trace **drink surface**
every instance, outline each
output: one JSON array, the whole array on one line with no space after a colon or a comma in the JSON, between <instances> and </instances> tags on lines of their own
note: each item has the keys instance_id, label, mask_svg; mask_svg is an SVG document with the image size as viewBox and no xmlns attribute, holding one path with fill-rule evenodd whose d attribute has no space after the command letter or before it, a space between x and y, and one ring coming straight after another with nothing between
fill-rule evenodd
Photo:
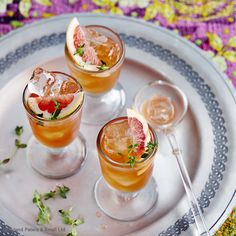
<instances>
[{"instance_id":1,"label":"drink surface","mask_svg":"<svg viewBox=\"0 0 236 236\"><path fill-rule=\"evenodd\" d=\"M74 79L63 74L56 74L52 72L48 72L40 68L34 70L31 80L30 78L28 85L28 97L26 97L27 101L27 105L31 112L39 118L47 120L54 120L62 118L72 113L79 106L80 106L83 99L83 94L79 85Z\"/></svg>"},{"instance_id":2,"label":"drink surface","mask_svg":"<svg viewBox=\"0 0 236 236\"><path fill-rule=\"evenodd\" d=\"M144 149L140 152L137 145L137 150L136 147L131 154L128 147L132 145L136 145L136 141L133 136L127 119L121 121L117 123L113 123L108 125L104 128L103 136L101 146L104 153L111 159L117 162L122 163L124 164L128 162L128 156L133 154L138 162L141 158L142 153L143 155Z\"/></svg>"},{"instance_id":3,"label":"drink surface","mask_svg":"<svg viewBox=\"0 0 236 236\"><path fill-rule=\"evenodd\" d=\"M84 30L86 38L88 45L94 49L100 62L99 63L100 66L103 64L110 68L119 60L120 56L120 48L118 44L111 38L95 30L88 27L83 27L82 29ZM102 70L102 67L100 67L99 66L100 70Z\"/></svg>"}]
</instances>

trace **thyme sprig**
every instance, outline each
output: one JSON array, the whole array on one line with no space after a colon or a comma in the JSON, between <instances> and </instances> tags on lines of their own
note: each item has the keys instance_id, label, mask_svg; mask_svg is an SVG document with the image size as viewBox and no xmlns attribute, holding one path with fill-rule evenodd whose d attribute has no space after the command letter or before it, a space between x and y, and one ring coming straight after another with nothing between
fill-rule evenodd
<instances>
[{"instance_id":1,"label":"thyme sprig","mask_svg":"<svg viewBox=\"0 0 236 236\"><path fill-rule=\"evenodd\" d=\"M137 161L136 156L132 155L132 152L140 145L136 143L137 144L133 144L129 146L128 147L128 162L126 163L129 163L131 167L134 167ZM148 142L145 148L145 150L143 154L142 153L141 158L146 159L144 158L148 158L148 157L153 151L157 145L156 143L152 143L151 141L149 142Z\"/></svg>"},{"instance_id":2,"label":"thyme sprig","mask_svg":"<svg viewBox=\"0 0 236 236\"><path fill-rule=\"evenodd\" d=\"M50 120L54 120L57 119L57 118L59 115L61 111L60 107L60 103L59 102L55 100L54 103L55 107L55 111L53 113L50 118Z\"/></svg>"},{"instance_id":3,"label":"thyme sprig","mask_svg":"<svg viewBox=\"0 0 236 236\"><path fill-rule=\"evenodd\" d=\"M78 46L74 54L73 55L79 54L81 57L84 55L84 48L85 44Z\"/></svg>"},{"instance_id":4,"label":"thyme sprig","mask_svg":"<svg viewBox=\"0 0 236 236\"><path fill-rule=\"evenodd\" d=\"M72 208L71 208L68 210L60 209L59 212L61 216L62 220L63 223L71 226L71 231L66 235L69 236L77 236L77 231L76 227L84 223L84 218L79 218L75 219L71 217Z\"/></svg>"},{"instance_id":5,"label":"thyme sprig","mask_svg":"<svg viewBox=\"0 0 236 236\"><path fill-rule=\"evenodd\" d=\"M70 190L70 188L64 185L57 185L55 189L54 190L50 190L50 191L44 194L43 193L44 200L47 200L51 198L55 198L58 195L62 198L66 199L67 197L67 195L66 195Z\"/></svg>"},{"instance_id":6,"label":"thyme sprig","mask_svg":"<svg viewBox=\"0 0 236 236\"><path fill-rule=\"evenodd\" d=\"M39 210L36 220L37 224L42 225L46 224L51 222L51 211L49 207L46 207L42 201L42 195L37 192L37 190L34 191L32 202L37 206Z\"/></svg>"},{"instance_id":7,"label":"thyme sprig","mask_svg":"<svg viewBox=\"0 0 236 236\"><path fill-rule=\"evenodd\" d=\"M15 139L15 148L11 155L7 157L3 158L5 159L0 160L0 166L9 163L11 159L15 156L18 150L18 149L22 149L27 147L27 144L22 143L20 139L22 134L23 134L23 126L16 126L15 130L15 134L20 138Z\"/></svg>"},{"instance_id":8,"label":"thyme sprig","mask_svg":"<svg viewBox=\"0 0 236 236\"><path fill-rule=\"evenodd\" d=\"M99 66L97 66L97 69L101 70L101 71L109 69L109 65L108 67L107 65L104 61L100 61L103 63Z\"/></svg>"}]
</instances>

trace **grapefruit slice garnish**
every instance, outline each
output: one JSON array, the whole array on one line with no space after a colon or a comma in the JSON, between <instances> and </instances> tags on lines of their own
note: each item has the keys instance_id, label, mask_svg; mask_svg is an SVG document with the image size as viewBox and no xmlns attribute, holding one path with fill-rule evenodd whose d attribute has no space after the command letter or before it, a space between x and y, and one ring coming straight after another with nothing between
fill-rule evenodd
<instances>
[{"instance_id":1,"label":"grapefruit slice garnish","mask_svg":"<svg viewBox=\"0 0 236 236\"><path fill-rule=\"evenodd\" d=\"M62 118L72 113L81 103L84 95L82 91L78 93L72 94L62 94L54 96L45 96L43 97L39 96L37 97L33 96L29 96L28 101L28 105L31 110L37 115L43 118L44 119L51 119L52 116L57 109L60 110L59 115L55 118L58 119Z\"/></svg>"},{"instance_id":2,"label":"grapefruit slice garnish","mask_svg":"<svg viewBox=\"0 0 236 236\"><path fill-rule=\"evenodd\" d=\"M133 137L133 143L138 144L138 146L136 150L136 152L140 153L144 151L146 146L150 140L150 137L148 124L144 117L132 109L127 109L128 122L132 137Z\"/></svg>"},{"instance_id":3,"label":"grapefruit slice garnish","mask_svg":"<svg viewBox=\"0 0 236 236\"><path fill-rule=\"evenodd\" d=\"M76 63L84 69L89 70L96 71L100 70L97 67L101 65L101 61L100 61L94 48L91 46L86 38L86 35L79 22L77 18L75 17L74 17L69 24L66 34L66 43L69 53Z\"/></svg>"}]
</instances>

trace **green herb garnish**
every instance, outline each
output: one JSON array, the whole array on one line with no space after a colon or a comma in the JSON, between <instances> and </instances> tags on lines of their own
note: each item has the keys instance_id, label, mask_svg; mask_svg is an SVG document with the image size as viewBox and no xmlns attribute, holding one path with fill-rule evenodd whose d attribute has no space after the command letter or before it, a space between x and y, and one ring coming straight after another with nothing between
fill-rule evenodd
<instances>
[{"instance_id":1,"label":"green herb garnish","mask_svg":"<svg viewBox=\"0 0 236 236\"><path fill-rule=\"evenodd\" d=\"M64 186L58 186L59 191L59 195L63 198L65 198L63 199L67 198L66 194L68 194L66 193L70 191L70 188L66 186L62 185Z\"/></svg>"},{"instance_id":2,"label":"green herb garnish","mask_svg":"<svg viewBox=\"0 0 236 236\"><path fill-rule=\"evenodd\" d=\"M67 211L63 209L59 210L60 216L61 214L62 221L64 224L71 225L71 232L68 233L67 236L77 236L77 232L76 227L84 223L84 219L83 218L73 219L71 216L72 208L68 209L70 210L67 210Z\"/></svg>"},{"instance_id":3,"label":"green herb garnish","mask_svg":"<svg viewBox=\"0 0 236 236\"><path fill-rule=\"evenodd\" d=\"M51 114L50 120L54 120L57 119L57 118L61 111L61 109L59 109L60 105L61 104L57 101L54 101L55 106L55 110L56 109L52 115Z\"/></svg>"},{"instance_id":4,"label":"green herb garnish","mask_svg":"<svg viewBox=\"0 0 236 236\"><path fill-rule=\"evenodd\" d=\"M0 165L3 164L7 164L10 160L10 158L6 158L2 160L0 160Z\"/></svg>"},{"instance_id":5,"label":"green herb garnish","mask_svg":"<svg viewBox=\"0 0 236 236\"><path fill-rule=\"evenodd\" d=\"M21 136L23 132L23 126L16 126L15 130L15 134L18 136Z\"/></svg>"},{"instance_id":6,"label":"green herb garnish","mask_svg":"<svg viewBox=\"0 0 236 236\"><path fill-rule=\"evenodd\" d=\"M70 188L64 185L60 186L61 185L57 185L55 189L56 190L51 190L51 191L44 194L43 193L44 199L45 200L47 200L51 198L55 198L58 195L62 198L66 199L67 198L66 193L70 191Z\"/></svg>"},{"instance_id":7,"label":"green herb garnish","mask_svg":"<svg viewBox=\"0 0 236 236\"><path fill-rule=\"evenodd\" d=\"M101 66L97 66L98 69L102 71L105 70L109 69L109 68L105 62L104 61L100 61L102 62L102 65Z\"/></svg>"},{"instance_id":8,"label":"green herb garnish","mask_svg":"<svg viewBox=\"0 0 236 236\"><path fill-rule=\"evenodd\" d=\"M138 147L138 144L133 144L129 146L128 147L128 162L126 163L129 163L131 167L134 167L135 163L136 165L136 161L137 161L135 156L131 155L134 150ZM152 143L151 141L146 145L144 153L141 156L141 158L145 159L146 158L150 155L157 145L156 143Z\"/></svg>"},{"instance_id":9,"label":"green herb garnish","mask_svg":"<svg viewBox=\"0 0 236 236\"><path fill-rule=\"evenodd\" d=\"M151 154L153 150L154 150L157 145L156 143L152 143L150 140L146 146L145 151L142 155L141 158L145 159L146 158L150 155L148 154Z\"/></svg>"},{"instance_id":10,"label":"green herb garnish","mask_svg":"<svg viewBox=\"0 0 236 236\"><path fill-rule=\"evenodd\" d=\"M15 130L15 134L20 138L16 139L15 140L15 148L13 152L10 156L3 158L5 159L0 160L0 165L3 165L8 163L11 159L12 158L15 156L18 150L18 149L22 148L26 148L27 146L26 144L22 143L21 144L20 137L22 135L23 131L23 126L16 126Z\"/></svg>"},{"instance_id":11,"label":"green herb garnish","mask_svg":"<svg viewBox=\"0 0 236 236\"><path fill-rule=\"evenodd\" d=\"M41 194L40 194L35 190L32 201L33 201L34 204L38 207L39 211L36 219L37 223L37 224L42 225L48 223L50 223L51 219L51 212L50 208L45 206L42 201L42 197Z\"/></svg>"},{"instance_id":12,"label":"green herb garnish","mask_svg":"<svg viewBox=\"0 0 236 236\"><path fill-rule=\"evenodd\" d=\"M46 193L42 196L44 196L44 200L47 200L51 198L54 198L56 194L56 191L51 191Z\"/></svg>"},{"instance_id":13,"label":"green herb garnish","mask_svg":"<svg viewBox=\"0 0 236 236\"><path fill-rule=\"evenodd\" d=\"M85 44L81 45L77 48L75 53L73 55L79 54L81 57L84 55L84 48Z\"/></svg>"},{"instance_id":14,"label":"green herb garnish","mask_svg":"<svg viewBox=\"0 0 236 236\"><path fill-rule=\"evenodd\" d=\"M27 146L27 144L21 143L21 142L19 139L15 139L15 145L17 149L22 148L26 148Z\"/></svg>"},{"instance_id":15,"label":"green herb garnish","mask_svg":"<svg viewBox=\"0 0 236 236\"><path fill-rule=\"evenodd\" d=\"M132 144L129 146L128 147L128 159L129 159L127 163L129 163L131 167L135 167L134 166L136 162L136 157L130 154L134 151L134 148L135 150L138 146L137 142L136 144Z\"/></svg>"},{"instance_id":16,"label":"green herb garnish","mask_svg":"<svg viewBox=\"0 0 236 236\"><path fill-rule=\"evenodd\" d=\"M134 166L136 163L136 157L134 156L128 156L128 160L129 159L127 163L129 163L131 167L135 167Z\"/></svg>"}]
</instances>

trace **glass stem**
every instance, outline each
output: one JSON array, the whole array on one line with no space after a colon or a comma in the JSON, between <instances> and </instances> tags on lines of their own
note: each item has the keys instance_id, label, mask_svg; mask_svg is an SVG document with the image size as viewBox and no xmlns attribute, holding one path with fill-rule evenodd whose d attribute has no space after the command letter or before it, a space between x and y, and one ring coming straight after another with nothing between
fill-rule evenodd
<instances>
[{"instance_id":1,"label":"glass stem","mask_svg":"<svg viewBox=\"0 0 236 236\"><path fill-rule=\"evenodd\" d=\"M66 150L66 147L62 147L64 148L47 148L49 153L50 153L51 157L55 159L59 159L63 157Z\"/></svg>"},{"instance_id":2,"label":"glass stem","mask_svg":"<svg viewBox=\"0 0 236 236\"><path fill-rule=\"evenodd\" d=\"M137 197L139 192L125 192L114 190L113 189L115 197L116 198L118 202L128 202Z\"/></svg>"},{"instance_id":3,"label":"glass stem","mask_svg":"<svg viewBox=\"0 0 236 236\"><path fill-rule=\"evenodd\" d=\"M204 236L210 236L210 234L206 226L204 218L201 210L199 206L198 202L192 189L192 184L185 165L183 159L182 154L180 149L176 138L173 132L167 134L167 137L169 142L172 149L173 154L176 158L178 164L179 170L184 186L191 208L195 221L199 235Z\"/></svg>"}]
</instances>

